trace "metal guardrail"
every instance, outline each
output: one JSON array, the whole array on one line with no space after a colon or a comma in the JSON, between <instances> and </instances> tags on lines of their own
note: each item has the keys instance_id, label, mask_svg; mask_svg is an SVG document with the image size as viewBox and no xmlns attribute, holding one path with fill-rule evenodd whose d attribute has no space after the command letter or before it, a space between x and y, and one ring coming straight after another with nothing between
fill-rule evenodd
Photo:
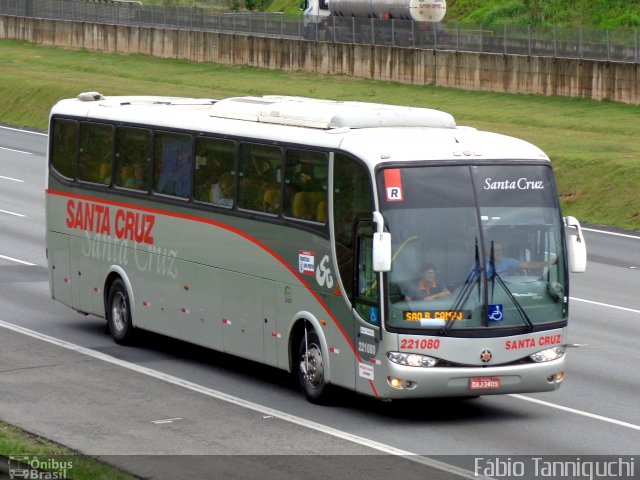
<instances>
[{"instance_id":1,"label":"metal guardrail","mask_svg":"<svg viewBox=\"0 0 640 480\"><path fill-rule=\"evenodd\" d=\"M290 15L274 13L240 13L224 12L211 8L152 6L128 2L103 2L76 0L0 0L0 14L25 17L98 23L227 32L238 34L309 39L314 41L386 45L413 48L583 59L633 63L640 63L640 30L608 30L577 28L543 27L449 23L423 23L401 20L364 19L349 17L328 17L304 18L300 15Z\"/></svg>"}]
</instances>

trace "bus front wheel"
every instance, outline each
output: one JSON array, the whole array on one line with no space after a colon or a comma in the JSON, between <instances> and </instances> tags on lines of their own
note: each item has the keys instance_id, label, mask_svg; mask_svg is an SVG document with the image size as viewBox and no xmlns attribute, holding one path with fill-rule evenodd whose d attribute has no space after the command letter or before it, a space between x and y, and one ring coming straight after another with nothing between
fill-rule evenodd
<instances>
[{"instance_id":1,"label":"bus front wheel","mask_svg":"<svg viewBox=\"0 0 640 480\"><path fill-rule=\"evenodd\" d=\"M110 287L107 299L107 306L106 313L108 326L111 334L116 343L123 345L130 344L133 338L133 330L129 297L126 287L122 279L117 278Z\"/></svg>"},{"instance_id":2,"label":"bus front wheel","mask_svg":"<svg viewBox=\"0 0 640 480\"><path fill-rule=\"evenodd\" d=\"M324 359L319 339L315 330L311 329L302 337L299 350L299 367L298 369L300 386L307 399L312 403L321 404L327 402L329 386L325 383L324 366Z\"/></svg>"}]
</instances>

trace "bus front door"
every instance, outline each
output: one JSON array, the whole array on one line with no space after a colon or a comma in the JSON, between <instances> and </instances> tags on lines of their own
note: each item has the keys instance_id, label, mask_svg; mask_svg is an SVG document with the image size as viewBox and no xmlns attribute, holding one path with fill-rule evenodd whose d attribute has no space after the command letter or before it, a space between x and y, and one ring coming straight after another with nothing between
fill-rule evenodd
<instances>
[{"instance_id":1,"label":"bus front door","mask_svg":"<svg viewBox=\"0 0 640 480\"><path fill-rule=\"evenodd\" d=\"M375 381L376 368L381 362L381 332L380 328L381 320L378 273L373 270L373 234L376 225L372 222L367 221L358 223L356 230L356 265L354 297L354 342L360 359L356 374L356 390L371 395L371 382Z\"/></svg>"}]
</instances>

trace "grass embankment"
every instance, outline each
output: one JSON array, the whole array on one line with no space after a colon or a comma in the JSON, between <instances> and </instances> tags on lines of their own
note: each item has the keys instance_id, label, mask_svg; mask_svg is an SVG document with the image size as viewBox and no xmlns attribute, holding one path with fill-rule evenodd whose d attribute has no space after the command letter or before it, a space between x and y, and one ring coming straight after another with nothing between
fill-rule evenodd
<instances>
[{"instance_id":1,"label":"grass embankment","mask_svg":"<svg viewBox=\"0 0 640 480\"><path fill-rule=\"evenodd\" d=\"M579 27L609 29L634 28L640 27L640 3L617 0L447 0L447 9L446 22L521 25L556 27ZM300 0L238 0L239 8L251 4L257 9L271 12L300 13ZM144 4L155 5L190 6L228 8L232 5L233 0L141 0Z\"/></svg>"},{"instance_id":2,"label":"grass embankment","mask_svg":"<svg viewBox=\"0 0 640 480\"><path fill-rule=\"evenodd\" d=\"M48 110L59 98L72 97L83 91L96 90L106 95L131 94L158 94L218 98L241 95L280 94L367 101L436 108L452 113L459 124L516 136L536 144L552 158L565 214L576 216L583 222L616 226L629 229L640 229L640 137L637 133L640 122L640 107L582 99L474 92L427 86L413 86L341 76L330 76L195 63L133 55L120 55L49 48L16 41L0 41L0 122L46 130Z\"/></svg>"},{"instance_id":3,"label":"grass embankment","mask_svg":"<svg viewBox=\"0 0 640 480\"><path fill-rule=\"evenodd\" d=\"M76 480L133 480L135 477L117 470L107 465L73 451L35 435L23 431L0 421L0 455L16 457L29 456L30 458L37 457L42 463L50 459L56 459L59 464L63 462L70 466L64 476L54 476L60 473L60 469L54 468L50 470L52 477L43 474L41 478L72 478Z\"/></svg>"},{"instance_id":4,"label":"grass embankment","mask_svg":"<svg viewBox=\"0 0 640 480\"><path fill-rule=\"evenodd\" d=\"M448 0L447 11L447 21L455 21L479 23L513 24L537 26L579 27L611 29L640 27L640 3L615 0L459 0Z\"/></svg>"}]
</instances>

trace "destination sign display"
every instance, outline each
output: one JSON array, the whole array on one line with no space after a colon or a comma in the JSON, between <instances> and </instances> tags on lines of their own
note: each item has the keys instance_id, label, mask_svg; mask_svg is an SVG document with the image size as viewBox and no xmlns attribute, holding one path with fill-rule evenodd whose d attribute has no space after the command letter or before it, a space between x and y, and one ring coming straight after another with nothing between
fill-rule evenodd
<instances>
[{"instance_id":1,"label":"destination sign display","mask_svg":"<svg viewBox=\"0 0 640 480\"><path fill-rule=\"evenodd\" d=\"M403 320L411 322L419 322L425 320L443 320L447 321L452 320L462 320L471 318L471 310L426 310L416 311L410 310L412 311L403 311Z\"/></svg>"}]
</instances>

